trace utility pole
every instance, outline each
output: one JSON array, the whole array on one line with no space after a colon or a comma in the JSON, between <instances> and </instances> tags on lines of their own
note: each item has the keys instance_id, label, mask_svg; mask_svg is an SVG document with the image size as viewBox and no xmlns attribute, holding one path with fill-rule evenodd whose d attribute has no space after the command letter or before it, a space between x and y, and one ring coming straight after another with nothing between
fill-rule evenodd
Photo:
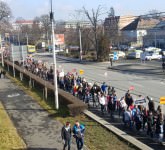
<instances>
[{"instance_id":1,"label":"utility pole","mask_svg":"<svg viewBox=\"0 0 165 150\"><path fill-rule=\"evenodd\" d=\"M51 3L51 7L50 18L52 29L52 38L53 46L52 44L53 48L53 61L54 69L53 67L54 73L54 87L55 91L54 89L55 101L56 109L59 109L58 94L58 89L57 80L57 76L56 67L57 69L56 64L56 59L55 46L55 42L54 27L54 16L52 15L54 15L52 11L52 0L50 1Z\"/></svg>"},{"instance_id":2,"label":"utility pole","mask_svg":"<svg viewBox=\"0 0 165 150\"><path fill-rule=\"evenodd\" d=\"M157 34L155 29L155 49L157 46Z\"/></svg>"}]
</instances>

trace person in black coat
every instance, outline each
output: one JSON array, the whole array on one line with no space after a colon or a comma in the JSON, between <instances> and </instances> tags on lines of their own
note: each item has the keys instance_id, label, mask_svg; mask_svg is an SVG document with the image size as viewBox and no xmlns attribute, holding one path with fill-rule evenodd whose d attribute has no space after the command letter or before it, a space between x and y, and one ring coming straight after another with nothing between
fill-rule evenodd
<instances>
[{"instance_id":1,"label":"person in black coat","mask_svg":"<svg viewBox=\"0 0 165 150\"><path fill-rule=\"evenodd\" d=\"M70 150L71 144L71 139L72 133L70 125L70 122L66 122L66 125L63 126L61 131L61 135L64 145L63 150L66 150L66 147L68 147L68 150Z\"/></svg>"}]
</instances>

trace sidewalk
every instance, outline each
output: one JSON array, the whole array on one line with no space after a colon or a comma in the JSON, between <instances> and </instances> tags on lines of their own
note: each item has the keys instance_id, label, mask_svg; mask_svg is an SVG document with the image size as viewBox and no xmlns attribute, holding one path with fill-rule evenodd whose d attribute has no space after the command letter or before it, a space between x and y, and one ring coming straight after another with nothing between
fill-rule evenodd
<instances>
[{"instance_id":1,"label":"sidewalk","mask_svg":"<svg viewBox=\"0 0 165 150\"><path fill-rule=\"evenodd\" d=\"M0 89L0 99L2 102L8 114L12 120L20 135L23 139L27 146L27 149L44 150L62 150L63 145L61 137L61 129L63 125L60 122L50 118L48 112L42 108L34 100L15 85L8 79L0 79L1 84ZM76 150L76 145L72 143L72 150Z\"/></svg>"}]
</instances>

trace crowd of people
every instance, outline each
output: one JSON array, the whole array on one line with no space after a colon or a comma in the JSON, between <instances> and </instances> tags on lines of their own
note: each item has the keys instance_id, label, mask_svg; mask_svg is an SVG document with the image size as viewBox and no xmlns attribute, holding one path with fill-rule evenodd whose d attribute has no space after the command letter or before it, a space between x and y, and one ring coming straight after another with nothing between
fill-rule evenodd
<instances>
[{"instance_id":1,"label":"crowd of people","mask_svg":"<svg viewBox=\"0 0 165 150\"><path fill-rule=\"evenodd\" d=\"M92 84L87 82L85 78L81 77L75 72L69 72L66 74L62 74L57 70L57 77L58 83L58 87L72 94L77 97L85 103L90 107L97 107L103 115L108 114L113 119L117 114L123 120L124 127L130 129L130 130L135 129L139 132L142 131L144 132L152 138L154 137L158 137L159 142L163 142L165 135L165 122L161 106L158 106L156 110L154 102L149 96L144 98L140 94L138 99L144 99L144 103L140 104L135 103L136 99L134 98L129 90L125 93L124 93L122 98L117 97L117 93L114 87L108 85L104 82L100 85L96 83ZM43 79L49 81L53 83L53 68L51 67L48 69L44 63L31 59L27 59L24 65L27 70L39 76Z\"/></svg>"}]
</instances>

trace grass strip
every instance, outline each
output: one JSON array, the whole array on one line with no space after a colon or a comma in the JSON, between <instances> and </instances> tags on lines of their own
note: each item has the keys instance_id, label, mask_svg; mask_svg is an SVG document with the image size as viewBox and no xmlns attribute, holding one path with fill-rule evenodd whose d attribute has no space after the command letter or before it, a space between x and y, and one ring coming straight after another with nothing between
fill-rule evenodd
<instances>
[{"instance_id":1,"label":"grass strip","mask_svg":"<svg viewBox=\"0 0 165 150\"><path fill-rule=\"evenodd\" d=\"M19 136L16 129L10 119L3 106L0 101L0 150L4 150L19 149L25 149L26 147L25 143L24 142Z\"/></svg>"}]
</instances>

